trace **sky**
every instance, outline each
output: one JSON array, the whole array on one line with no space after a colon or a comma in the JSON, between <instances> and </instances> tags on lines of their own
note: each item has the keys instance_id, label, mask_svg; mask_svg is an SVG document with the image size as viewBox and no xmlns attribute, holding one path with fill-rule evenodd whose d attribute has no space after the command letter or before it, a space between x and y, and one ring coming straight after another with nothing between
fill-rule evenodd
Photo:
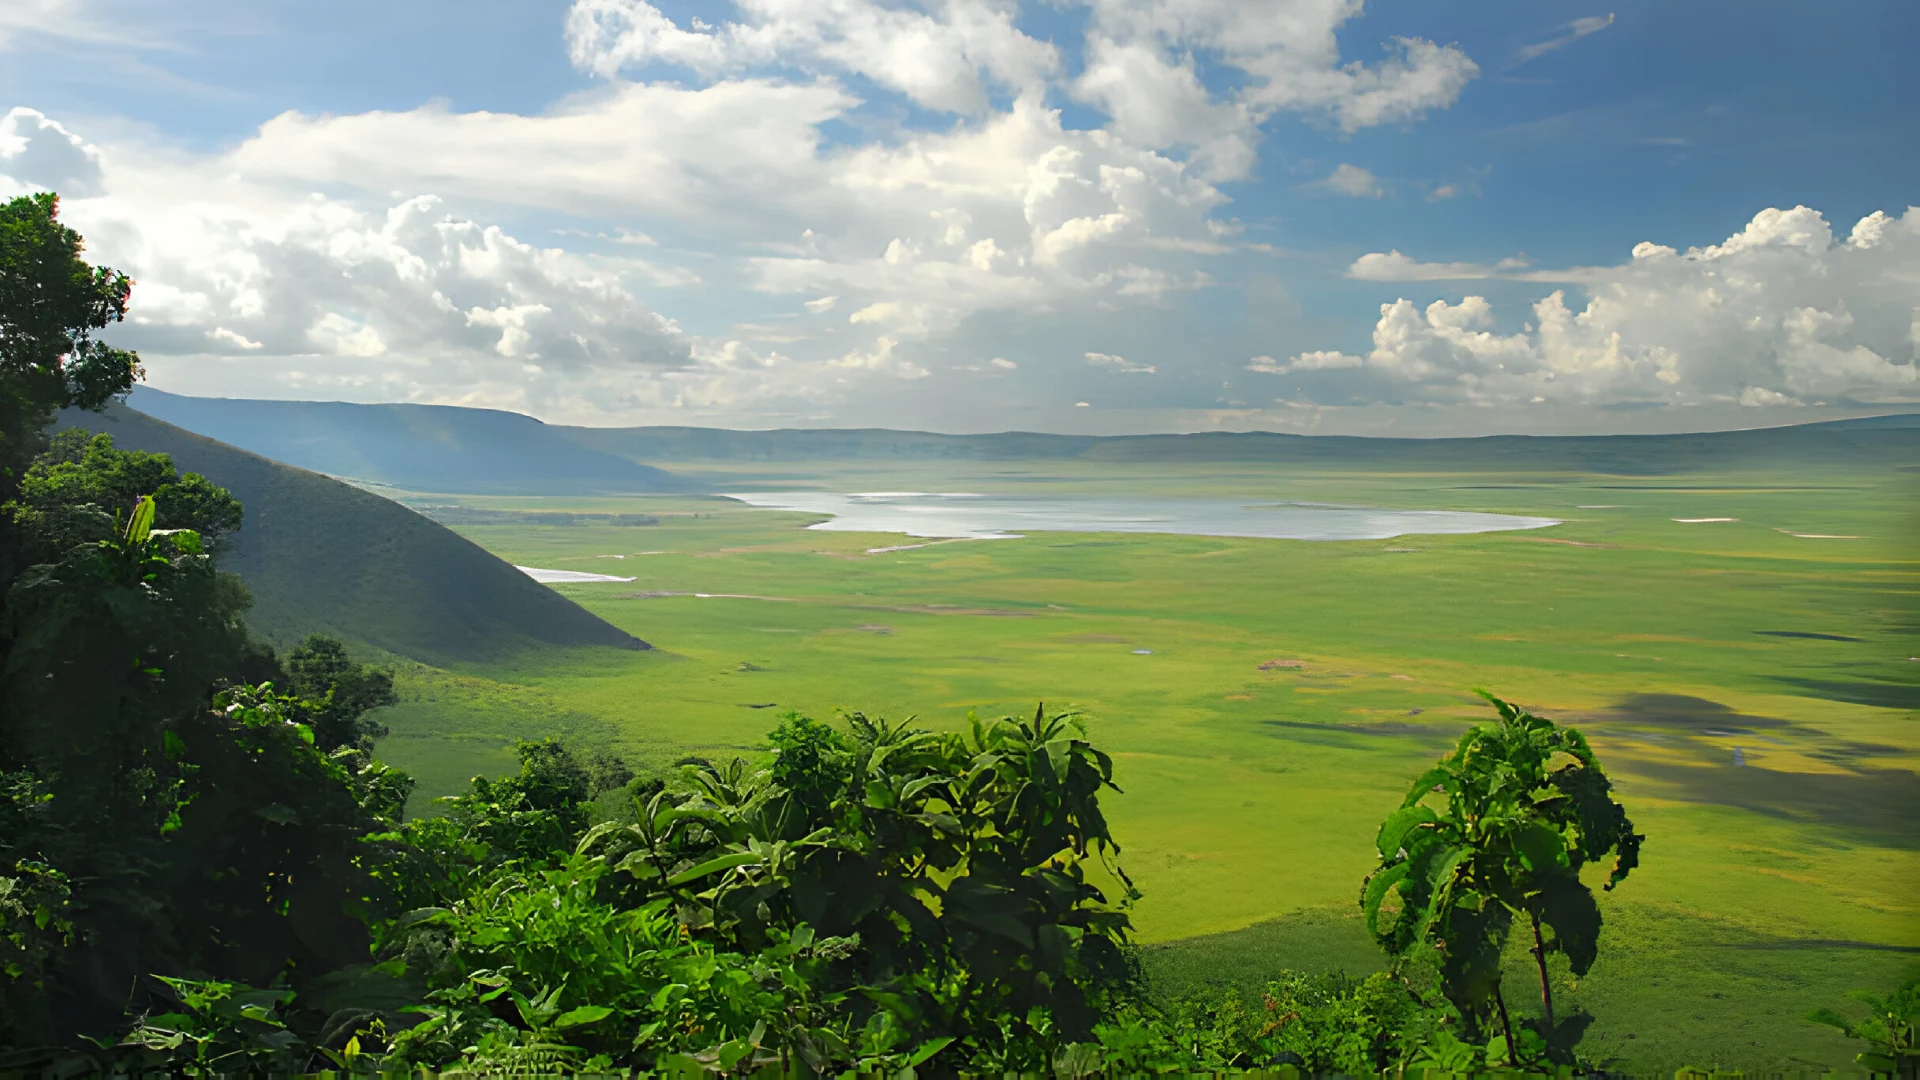
<instances>
[{"instance_id":1,"label":"sky","mask_svg":"<svg viewBox=\"0 0 1920 1080\"><path fill-rule=\"evenodd\" d=\"M1888 0L1817 6L1794 0L626 0L172 0L5 0L0 5L0 198L53 189L90 255L135 277L131 319L108 340L140 350L151 386L189 395L484 405L571 424L1142 432L1251 429L1356 434L1608 433L1752 427L1899 410L1920 404L1920 98L1920 5Z\"/></svg>"}]
</instances>

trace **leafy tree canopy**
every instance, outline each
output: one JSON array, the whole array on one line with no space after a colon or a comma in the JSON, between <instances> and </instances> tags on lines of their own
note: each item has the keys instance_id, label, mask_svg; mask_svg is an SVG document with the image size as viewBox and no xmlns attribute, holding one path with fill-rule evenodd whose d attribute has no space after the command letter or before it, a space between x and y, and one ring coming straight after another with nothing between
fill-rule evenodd
<instances>
[{"instance_id":1,"label":"leafy tree canopy","mask_svg":"<svg viewBox=\"0 0 1920 1080\"><path fill-rule=\"evenodd\" d=\"M141 372L136 354L108 346L93 335L125 316L132 283L125 274L85 262L81 236L58 220L58 198L52 194L38 194L0 202L0 497L7 496L40 445L40 434L59 408L100 409L112 398L128 391Z\"/></svg>"},{"instance_id":2,"label":"leafy tree canopy","mask_svg":"<svg viewBox=\"0 0 1920 1080\"><path fill-rule=\"evenodd\" d=\"M240 528L243 514L239 500L196 473L179 474L168 454L115 449L111 435L68 429L54 434L46 452L36 459L22 479L15 500L6 507L24 534L29 557L52 561L73 545L111 539L127 511L142 497L153 498L156 528L163 530L193 530L208 551L217 551L221 541Z\"/></svg>"}]
</instances>

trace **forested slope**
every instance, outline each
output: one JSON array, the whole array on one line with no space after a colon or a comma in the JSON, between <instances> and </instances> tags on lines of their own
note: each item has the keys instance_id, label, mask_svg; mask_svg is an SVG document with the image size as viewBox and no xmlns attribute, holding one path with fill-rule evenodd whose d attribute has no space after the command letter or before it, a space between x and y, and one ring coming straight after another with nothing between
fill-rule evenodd
<instances>
[{"instance_id":1,"label":"forested slope","mask_svg":"<svg viewBox=\"0 0 1920 1080\"><path fill-rule=\"evenodd\" d=\"M198 472L234 493L244 505L244 524L221 555L220 565L245 579L256 600L249 619L257 631L280 643L314 632L327 632L431 663L486 661L536 645L647 648L646 643L608 624L450 530L390 500L318 474L282 464L194 434L116 404L102 414L67 412L59 423L112 434L117 447L168 453L182 471Z\"/></svg>"}]
</instances>

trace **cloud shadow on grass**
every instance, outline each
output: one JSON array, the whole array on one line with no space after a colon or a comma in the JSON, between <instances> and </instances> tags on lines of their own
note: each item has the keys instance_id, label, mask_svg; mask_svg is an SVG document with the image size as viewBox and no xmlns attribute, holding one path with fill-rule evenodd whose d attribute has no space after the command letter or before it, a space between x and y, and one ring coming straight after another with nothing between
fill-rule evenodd
<instances>
[{"instance_id":1,"label":"cloud shadow on grass","mask_svg":"<svg viewBox=\"0 0 1920 1080\"><path fill-rule=\"evenodd\" d=\"M1827 680L1785 676L1774 676L1774 681L1792 686L1813 696L1828 700L1893 709L1920 709L1920 684L1869 680Z\"/></svg>"},{"instance_id":2,"label":"cloud shadow on grass","mask_svg":"<svg viewBox=\"0 0 1920 1080\"><path fill-rule=\"evenodd\" d=\"M1920 776L1910 770L1868 764L1866 760L1900 752L1898 747L1835 738L1812 727L1781 718L1740 713L1720 703L1687 695L1632 695L1607 712L1579 718L1580 727L1621 747L1608 758L1613 772L1654 781L1661 796L1686 802L1734 807L1784 819L1826 826L1860 841L1907 850L1920 850ZM1788 745L1843 772L1794 772L1752 764L1735 765L1726 747L1715 741L1746 736L1766 744Z\"/></svg>"},{"instance_id":3,"label":"cloud shadow on grass","mask_svg":"<svg viewBox=\"0 0 1920 1080\"><path fill-rule=\"evenodd\" d=\"M1443 730L1435 726L1386 722L1375 724L1333 724L1273 719L1259 720L1260 725L1280 729L1273 734L1293 741L1349 749L1379 749L1381 740L1391 738L1437 754L1453 746L1458 737L1458 732Z\"/></svg>"}]
</instances>

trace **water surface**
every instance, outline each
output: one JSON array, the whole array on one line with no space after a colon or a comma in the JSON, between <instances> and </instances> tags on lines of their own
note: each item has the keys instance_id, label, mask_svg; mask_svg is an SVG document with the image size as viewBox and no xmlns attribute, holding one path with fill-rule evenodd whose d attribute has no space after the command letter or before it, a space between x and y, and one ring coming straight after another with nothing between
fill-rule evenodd
<instances>
[{"instance_id":1,"label":"water surface","mask_svg":"<svg viewBox=\"0 0 1920 1080\"><path fill-rule=\"evenodd\" d=\"M617 582L633 582L635 577L623 577L578 571L517 566L516 568L538 582L551 584L562 583Z\"/></svg>"},{"instance_id":2,"label":"water surface","mask_svg":"<svg viewBox=\"0 0 1920 1080\"><path fill-rule=\"evenodd\" d=\"M1556 519L1445 510L1395 510L1311 503L1175 497L1053 497L910 492L829 493L784 491L736 493L726 496L759 508L833 515L809 528L827 531L894 533L933 539L1010 539L1034 532L1122 532L1312 540L1377 540L1412 534L1460 534L1541 528L1561 523Z\"/></svg>"}]
</instances>

